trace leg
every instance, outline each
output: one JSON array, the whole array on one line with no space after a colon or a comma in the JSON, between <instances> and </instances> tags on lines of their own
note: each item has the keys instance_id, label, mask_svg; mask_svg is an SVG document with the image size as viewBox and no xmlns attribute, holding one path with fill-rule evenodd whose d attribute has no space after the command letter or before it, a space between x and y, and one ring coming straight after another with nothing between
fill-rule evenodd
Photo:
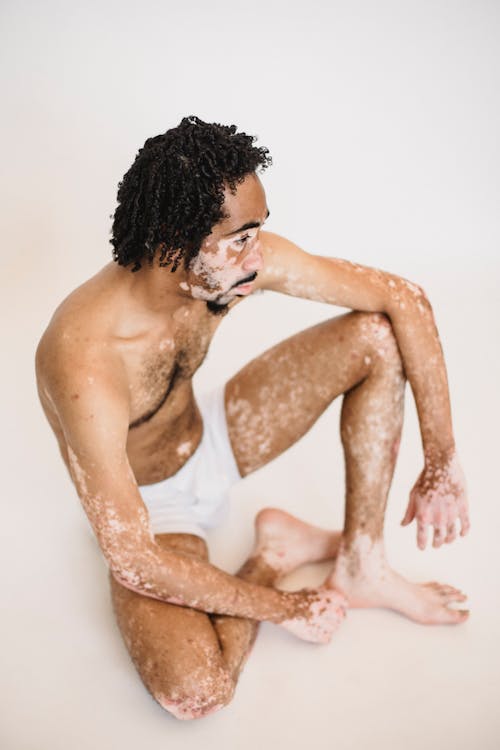
<instances>
[{"instance_id":1,"label":"leg","mask_svg":"<svg viewBox=\"0 0 500 750\"><path fill-rule=\"evenodd\" d=\"M352 312L325 321L296 334L268 350L247 364L227 382L225 392L226 416L229 436L240 474L245 476L270 462L299 440L312 426L334 399L367 379L376 362L384 357L383 345L386 320L384 315Z\"/></svg>"},{"instance_id":2,"label":"leg","mask_svg":"<svg viewBox=\"0 0 500 750\"><path fill-rule=\"evenodd\" d=\"M344 398L341 415L341 436L345 454L346 476L346 516L345 529L338 556L328 583L344 593L353 607L367 607L380 606L394 609L420 623L459 623L466 619L468 613L447 607L451 601L464 601L464 595L452 587L436 583L414 584L407 581L390 568L385 559L383 543L383 526L386 503L395 465L402 426L404 379L396 344L392 337L384 336L384 358L375 363L368 378L347 392Z\"/></svg>"},{"instance_id":3,"label":"leg","mask_svg":"<svg viewBox=\"0 0 500 750\"><path fill-rule=\"evenodd\" d=\"M234 618L221 618L234 623L232 631L223 624L214 626L209 615L196 610L171 604L141 595L123 586L110 574L112 601L118 625L132 660L145 686L159 704L179 719L201 718L228 704L233 696L238 677L257 633L256 622ZM286 543L280 536L283 524L279 517L288 515L278 511L260 515L256 522L257 544L251 558L239 572L240 577L264 585L272 586L281 574L294 567L295 559L301 564L309 556L310 542L304 543L302 556L294 551L292 558L288 559ZM160 534L155 536L156 543L165 548L172 548L208 560L207 544L199 537L186 534ZM312 557L322 554L332 557L340 540L328 532L306 528L306 524L296 523L296 536L316 538L317 542ZM273 559L270 547L271 542L277 552L277 560Z\"/></svg>"},{"instance_id":4,"label":"leg","mask_svg":"<svg viewBox=\"0 0 500 750\"><path fill-rule=\"evenodd\" d=\"M240 473L244 476L272 460L300 438L338 395L345 394L342 412L341 432L346 462L346 520L343 541L335 569L336 573L350 565L350 581L361 569L356 545L377 541L379 553L378 566L382 565L383 555L380 548L386 502L396 460L402 424L405 380L398 348L389 320L382 314L353 312L326 321L290 337L250 362L226 384L226 410L229 435ZM332 575L328 581L343 592L355 606L390 606L421 622L458 622L464 619L463 614L446 606L451 601L463 600L463 596L455 589L437 584L420 586L406 582L394 573L393 583L398 582L384 598L371 599L355 596L339 575ZM375 557L365 555L362 575L366 576L366 569L375 568ZM384 562L383 575L389 570ZM370 579L369 589L376 584Z\"/></svg>"},{"instance_id":5,"label":"leg","mask_svg":"<svg viewBox=\"0 0 500 750\"><path fill-rule=\"evenodd\" d=\"M250 581L267 585L275 585L283 576L307 562L312 563L335 558L340 544L340 532L332 532L310 525L279 509L266 508L258 513L255 520L256 542L253 554L236 575ZM255 641L260 623L253 620L217 615L212 615L211 618L217 633L226 664L234 680L238 678Z\"/></svg>"}]
</instances>

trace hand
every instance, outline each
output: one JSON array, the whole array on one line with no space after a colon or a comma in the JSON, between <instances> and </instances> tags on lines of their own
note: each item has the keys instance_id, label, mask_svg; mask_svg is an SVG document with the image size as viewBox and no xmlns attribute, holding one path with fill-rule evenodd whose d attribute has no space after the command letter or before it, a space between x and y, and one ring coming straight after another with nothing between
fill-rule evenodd
<instances>
[{"instance_id":1,"label":"hand","mask_svg":"<svg viewBox=\"0 0 500 750\"><path fill-rule=\"evenodd\" d=\"M445 542L450 544L456 537L456 519L460 518L461 528L460 535L464 537L470 527L466 485L464 476L455 451L448 458L440 459L426 459L424 468L410 494L409 504L401 525L408 525L416 516L417 524L417 545L421 550L425 549L427 541L427 526L431 524L434 528L433 548L439 547Z\"/></svg>"},{"instance_id":2,"label":"hand","mask_svg":"<svg viewBox=\"0 0 500 750\"><path fill-rule=\"evenodd\" d=\"M296 614L289 619L281 621L279 625L303 640L324 644L329 643L334 632L343 620L348 604L347 600L343 595L331 588L321 587L317 589L303 589L289 594L295 600Z\"/></svg>"}]
</instances>

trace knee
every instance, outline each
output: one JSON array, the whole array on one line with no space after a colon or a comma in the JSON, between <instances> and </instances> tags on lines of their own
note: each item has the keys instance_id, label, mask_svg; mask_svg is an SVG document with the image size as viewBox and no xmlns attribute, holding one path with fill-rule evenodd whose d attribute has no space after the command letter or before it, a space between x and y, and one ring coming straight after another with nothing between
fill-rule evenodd
<instances>
[{"instance_id":1,"label":"knee","mask_svg":"<svg viewBox=\"0 0 500 750\"><path fill-rule=\"evenodd\" d=\"M234 694L235 684L228 674L214 679L208 678L196 686L190 686L188 690L180 688L172 689L165 692L155 691L153 697L162 707L176 718L182 720L189 720L203 718L221 709L230 703Z\"/></svg>"},{"instance_id":2,"label":"knee","mask_svg":"<svg viewBox=\"0 0 500 750\"><path fill-rule=\"evenodd\" d=\"M388 366L400 370L404 377L404 370L400 352L390 318L385 313L377 312L357 312L360 335L363 341L368 344L372 354L377 360L381 361L382 365L386 367Z\"/></svg>"}]
</instances>

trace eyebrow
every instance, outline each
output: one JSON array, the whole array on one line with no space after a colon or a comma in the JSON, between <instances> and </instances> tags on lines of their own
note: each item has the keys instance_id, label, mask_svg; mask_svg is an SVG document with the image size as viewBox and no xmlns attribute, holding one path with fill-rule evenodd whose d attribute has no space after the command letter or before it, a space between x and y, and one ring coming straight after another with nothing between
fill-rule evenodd
<instances>
[{"instance_id":1,"label":"eyebrow","mask_svg":"<svg viewBox=\"0 0 500 750\"><path fill-rule=\"evenodd\" d=\"M237 229L230 232L221 236L227 237L245 230L261 226L262 225L258 222L248 222ZM267 214L265 218L267 219L270 215L270 212L268 208Z\"/></svg>"}]
</instances>

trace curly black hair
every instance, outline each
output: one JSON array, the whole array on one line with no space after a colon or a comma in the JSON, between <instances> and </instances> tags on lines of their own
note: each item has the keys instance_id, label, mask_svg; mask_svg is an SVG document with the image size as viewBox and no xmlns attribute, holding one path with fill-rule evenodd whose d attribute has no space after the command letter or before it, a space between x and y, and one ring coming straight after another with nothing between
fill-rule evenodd
<instances>
[{"instance_id":1,"label":"curly black hair","mask_svg":"<svg viewBox=\"0 0 500 750\"><path fill-rule=\"evenodd\" d=\"M273 163L268 148L252 146L257 137L235 132L238 127L206 123L194 115L182 119L179 125L158 136L148 138L137 154L133 164L118 184L117 207L114 214L110 242L113 247L113 258L119 265L127 266L133 263L132 273L140 269L142 259L152 264L156 249L160 247L159 266L172 265L171 272L175 271L183 258L186 269L199 250L203 239L210 234L213 226L228 216L223 211L224 189L227 185L234 194L238 183L259 167L263 170Z\"/></svg>"}]
</instances>

